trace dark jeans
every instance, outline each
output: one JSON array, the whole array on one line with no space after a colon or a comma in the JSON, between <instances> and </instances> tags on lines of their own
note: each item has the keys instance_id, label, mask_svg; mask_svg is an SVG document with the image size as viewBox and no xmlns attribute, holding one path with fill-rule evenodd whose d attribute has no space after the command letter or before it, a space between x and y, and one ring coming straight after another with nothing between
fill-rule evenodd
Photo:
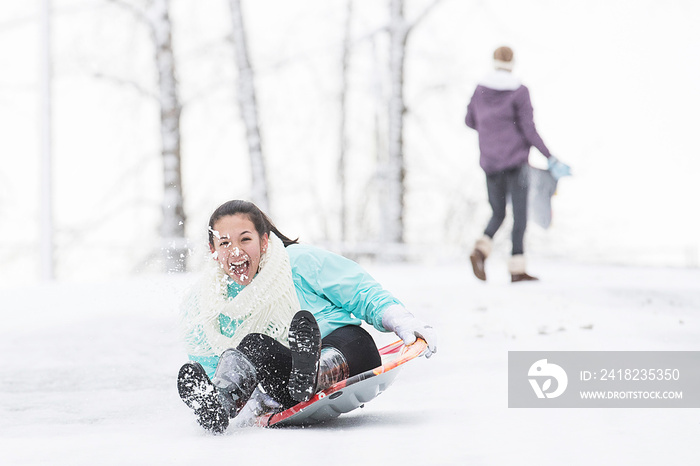
<instances>
[{"instance_id":1,"label":"dark jeans","mask_svg":"<svg viewBox=\"0 0 700 466\"><path fill-rule=\"evenodd\" d=\"M492 174L486 174L489 204L494 212L483 234L493 238L505 219L508 196L511 200L513 216L512 245L512 255L524 254L524 238L527 221L529 174L528 163L517 167Z\"/></svg>"},{"instance_id":2,"label":"dark jeans","mask_svg":"<svg viewBox=\"0 0 700 466\"><path fill-rule=\"evenodd\" d=\"M269 336L257 333L252 333L243 338L237 349L243 353L255 366L259 382L267 393L286 408L290 407L297 403L290 397L287 387L292 365L292 359L290 349ZM381 358L371 335L359 326L349 325L335 330L322 340L322 347L332 346L339 350L347 359L350 376L372 369L381 365Z\"/></svg>"}]
</instances>

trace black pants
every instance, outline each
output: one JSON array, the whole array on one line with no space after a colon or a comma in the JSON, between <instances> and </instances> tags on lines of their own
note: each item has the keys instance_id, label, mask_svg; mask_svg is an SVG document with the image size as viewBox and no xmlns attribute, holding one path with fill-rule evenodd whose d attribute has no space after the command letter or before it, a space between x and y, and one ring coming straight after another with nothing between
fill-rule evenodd
<instances>
[{"instance_id":1,"label":"black pants","mask_svg":"<svg viewBox=\"0 0 700 466\"><path fill-rule=\"evenodd\" d=\"M290 407L297 403L290 397L287 387L292 365L291 350L266 334L252 333L243 338L237 349L243 353L255 366L258 377L258 381L266 392L286 408ZM333 347L339 350L347 359L350 377L381 365L381 358L371 335L359 326L349 325L335 330L322 340L322 347Z\"/></svg>"},{"instance_id":2,"label":"black pants","mask_svg":"<svg viewBox=\"0 0 700 466\"><path fill-rule=\"evenodd\" d=\"M507 202L509 195L511 199L513 215L512 246L512 255L524 254L524 238L527 222L528 193L529 183L529 174L528 163L517 167L492 174L486 174L487 182L488 198L493 214L483 234L493 238L505 219Z\"/></svg>"}]
</instances>

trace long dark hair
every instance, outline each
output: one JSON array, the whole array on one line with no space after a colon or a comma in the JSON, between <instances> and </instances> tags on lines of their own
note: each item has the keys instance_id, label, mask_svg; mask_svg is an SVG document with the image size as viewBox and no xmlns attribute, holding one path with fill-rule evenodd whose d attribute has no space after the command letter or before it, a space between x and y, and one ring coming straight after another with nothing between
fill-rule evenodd
<instances>
[{"instance_id":1,"label":"long dark hair","mask_svg":"<svg viewBox=\"0 0 700 466\"><path fill-rule=\"evenodd\" d=\"M249 220L253 223L256 231L260 237L267 233L268 235L272 232L282 241L285 247L298 243L298 238L293 240L282 234L276 227L266 214L261 211L254 203L242 200L231 200L218 207L212 214L209 221L209 227L208 236L210 245L214 247L214 236L213 229L216 222L223 217L231 215L242 214L247 216Z\"/></svg>"}]
</instances>

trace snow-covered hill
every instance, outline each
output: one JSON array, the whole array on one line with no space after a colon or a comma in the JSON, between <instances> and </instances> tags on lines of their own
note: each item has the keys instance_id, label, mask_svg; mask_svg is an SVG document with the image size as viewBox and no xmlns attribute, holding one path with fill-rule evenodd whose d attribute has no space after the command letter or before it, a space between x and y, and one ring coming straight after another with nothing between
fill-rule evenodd
<instances>
[{"instance_id":1,"label":"snow-covered hill","mask_svg":"<svg viewBox=\"0 0 700 466\"><path fill-rule=\"evenodd\" d=\"M58 284L0 290L4 318L0 331L0 456L6 465L299 464L367 465L562 464L695 464L700 458L695 442L700 432L697 409L508 409L507 404L507 351L520 350L697 350L700 331L700 270L590 266L551 262L533 262L531 270L543 279L538 283L509 284L503 264L489 263L490 283L478 283L466 266L418 265L368 266L370 271L419 315L439 329L439 353L429 360L422 358L406 366L394 386L365 407L324 425L303 428L231 430L221 437L203 433L176 393L175 374L186 357L176 335L175 316L180 293L195 276L145 277L125 281L76 285ZM393 336L374 333L379 342L390 342Z\"/></svg>"}]
</instances>

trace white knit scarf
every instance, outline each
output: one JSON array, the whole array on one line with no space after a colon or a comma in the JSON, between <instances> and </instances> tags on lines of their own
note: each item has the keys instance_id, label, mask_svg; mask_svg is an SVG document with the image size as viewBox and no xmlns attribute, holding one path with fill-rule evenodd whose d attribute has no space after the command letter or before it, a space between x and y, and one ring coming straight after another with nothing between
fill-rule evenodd
<instances>
[{"instance_id":1,"label":"white knit scarf","mask_svg":"<svg viewBox=\"0 0 700 466\"><path fill-rule=\"evenodd\" d=\"M184 304L183 328L188 354L196 356L218 356L226 349L236 347L243 337L251 333L263 333L287 345L289 323L300 307L292 279L289 257L281 240L271 233L269 237L267 251L262 254L258 274L233 299L227 297L227 286L230 279L216 261L196 286ZM237 323L235 332L231 337L221 334L219 315L225 315Z\"/></svg>"}]
</instances>

